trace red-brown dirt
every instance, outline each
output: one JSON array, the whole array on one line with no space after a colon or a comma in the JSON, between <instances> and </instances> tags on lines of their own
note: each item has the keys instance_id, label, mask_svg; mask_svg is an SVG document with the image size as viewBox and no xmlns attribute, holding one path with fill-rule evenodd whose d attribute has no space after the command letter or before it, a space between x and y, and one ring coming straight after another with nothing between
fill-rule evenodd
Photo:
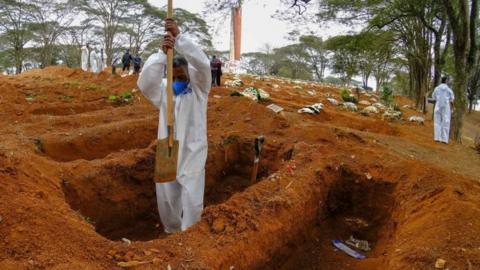
<instances>
[{"instance_id":1,"label":"red-brown dirt","mask_svg":"<svg viewBox=\"0 0 480 270\"><path fill-rule=\"evenodd\" d=\"M367 115L342 110L325 100L330 96L338 99L340 90L329 86L271 78L241 76L246 86L255 85L271 93L271 100L257 103L246 98L229 96L234 89L218 87L211 90L208 108L208 127L209 149L205 199L206 207L201 221L185 232L169 235L163 234L156 208L153 180L154 143L159 112L136 90L136 77L113 77L104 71L97 75L60 66L27 72L17 77L0 76L0 239L0 269L119 269L126 266L142 269L378 269L434 269L438 258L446 261L445 269L480 270L480 155L468 144L437 144L432 141L432 123L428 115L424 126L406 121L386 122L380 115ZM333 248L330 240L337 239L346 240L351 235L368 241L372 247L365 260L356 260ZM258 182L251 184L249 179L253 154L253 140L258 135L265 135L266 141L260 165ZM321 101L326 107L317 115L298 114L298 108ZM133 103L110 103L107 96L133 91ZM273 102L285 108L279 115L265 107ZM411 109L402 108L403 119L420 114ZM467 135L471 134L478 123L469 121ZM397 98L401 106L411 103L407 98ZM129 246L122 238L133 241ZM362 95L361 100L373 98Z\"/></svg>"}]
</instances>

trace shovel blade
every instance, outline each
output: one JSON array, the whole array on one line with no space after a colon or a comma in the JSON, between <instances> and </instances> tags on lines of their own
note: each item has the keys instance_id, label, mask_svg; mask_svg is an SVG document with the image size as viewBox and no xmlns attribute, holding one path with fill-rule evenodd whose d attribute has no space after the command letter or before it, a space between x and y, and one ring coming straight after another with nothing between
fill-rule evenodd
<instances>
[{"instance_id":1,"label":"shovel blade","mask_svg":"<svg viewBox=\"0 0 480 270\"><path fill-rule=\"evenodd\" d=\"M157 142L156 157L155 164L154 181L157 183L162 183L171 182L176 180L178 156L179 142L175 140L172 148L169 147L168 138L165 139L159 140Z\"/></svg>"}]
</instances>

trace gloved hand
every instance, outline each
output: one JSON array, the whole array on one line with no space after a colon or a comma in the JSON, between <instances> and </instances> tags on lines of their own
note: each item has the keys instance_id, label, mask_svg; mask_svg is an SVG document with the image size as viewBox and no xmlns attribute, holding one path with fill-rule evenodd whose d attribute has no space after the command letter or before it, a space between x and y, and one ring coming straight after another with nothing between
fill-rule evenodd
<instances>
[{"instance_id":1,"label":"gloved hand","mask_svg":"<svg viewBox=\"0 0 480 270\"><path fill-rule=\"evenodd\" d=\"M173 36L174 37L176 38L180 33L179 29L175 20L170 18L167 18L165 22L165 30L166 32L170 32Z\"/></svg>"},{"instance_id":2,"label":"gloved hand","mask_svg":"<svg viewBox=\"0 0 480 270\"><path fill-rule=\"evenodd\" d=\"M167 33L164 38L162 45L162 50L166 55L168 50L169 49L173 49L175 44L175 38L171 32L167 32Z\"/></svg>"}]
</instances>

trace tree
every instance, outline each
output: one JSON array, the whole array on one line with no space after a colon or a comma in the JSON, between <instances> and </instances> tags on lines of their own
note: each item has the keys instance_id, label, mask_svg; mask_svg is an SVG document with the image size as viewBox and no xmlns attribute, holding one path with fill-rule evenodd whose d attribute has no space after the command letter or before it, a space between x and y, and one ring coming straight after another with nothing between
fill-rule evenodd
<instances>
[{"instance_id":1,"label":"tree","mask_svg":"<svg viewBox=\"0 0 480 270\"><path fill-rule=\"evenodd\" d=\"M328 62L328 52L325 48L325 44L321 37L317 37L312 35L305 36L300 36L300 43L305 51L307 56L305 61L313 70L316 76L316 79L321 82L323 81L325 72Z\"/></svg>"},{"instance_id":2,"label":"tree","mask_svg":"<svg viewBox=\"0 0 480 270\"><path fill-rule=\"evenodd\" d=\"M166 12L158 9L148 4L145 4L143 9L131 11L135 13L127 18L124 28L124 32L128 35L129 47L134 55L140 52L143 47L154 40L160 38L160 35L163 31L163 23L166 17Z\"/></svg>"},{"instance_id":3,"label":"tree","mask_svg":"<svg viewBox=\"0 0 480 270\"><path fill-rule=\"evenodd\" d=\"M369 52L373 54L372 61L374 65L372 73L376 81L376 90L379 91L382 85L388 81L392 75L395 70L399 68L397 54L398 48L394 45L396 42L396 38L395 33L389 31L383 32L376 33L371 42L370 48Z\"/></svg>"},{"instance_id":4,"label":"tree","mask_svg":"<svg viewBox=\"0 0 480 270\"><path fill-rule=\"evenodd\" d=\"M404 53L407 59L410 70L410 92L416 99L418 108L425 108L425 98L431 78L430 72L432 64L435 68L432 86L437 83L443 68L450 41L450 33L453 38L453 47L455 62L455 70L454 91L457 97L455 101L455 112L453 116L453 126L452 130L453 138L460 142L463 117L466 107L466 90L477 59L478 47L477 34L479 0L391 0L387 1L377 0L364 1L358 0L319 0L318 18L322 20L335 20L347 23L354 23L360 21L369 21L370 25L375 25L381 28L387 26L399 33L406 49ZM441 52L442 41L446 41ZM433 61L431 51L434 50Z\"/></svg>"},{"instance_id":5,"label":"tree","mask_svg":"<svg viewBox=\"0 0 480 270\"><path fill-rule=\"evenodd\" d=\"M359 70L359 50L357 46L355 37L351 35L344 35L340 36L336 36L331 38L326 41L325 47L332 52L331 67L335 73L340 74L345 84L350 84L353 76L358 74Z\"/></svg>"},{"instance_id":6,"label":"tree","mask_svg":"<svg viewBox=\"0 0 480 270\"><path fill-rule=\"evenodd\" d=\"M252 53L246 53L242 54L242 58L246 63L244 66L245 70L246 68L247 73L251 74L264 75L269 74L269 69L267 61L265 61L268 57L265 53L259 52L254 52Z\"/></svg>"},{"instance_id":7,"label":"tree","mask_svg":"<svg viewBox=\"0 0 480 270\"><path fill-rule=\"evenodd\" d=\"M68 29L68 27L73 21L70 4L48 0L31 0L32 8L32 31L34 35L34 40L38 42L41 45L40 50L40 58L41 66L44 67L55 63L52 62L53 57L52 56L57 39Z\"/></svg>"},{"instance_id":8,"label":"tree","mask_svg":"<svg viewBox=\"0 0 480 270\"><path fill-rule=\"evenodd\" d=\"M111 65L115 46L115 38L122 28L122 25L130 14L135 14L138 9L143 9L147 2L146 0L79 0L77 1L72 1L80 11L82 11L89 17L82 23L87 23L92 22L98 24L102 32L105 51L107 57L106 61L107 65Z\"/></svg>"},{"instance_id":9,"label":"tree","mask_svg":"<svg viewBox=\"0 0 480 270\"><path fill-rule=\"evenodd\" d=\"M461 133L463 124L463 120L466 109L466 90L468 86L468 80L476 63L478 50L477 31L479 0L473 0L469 1L465 0L443 0L442 3L444 4L452 30L453 38L453 47L455 62L455 77L453 87L455 97L455 111L453 115L452 132L453 138L457 141L461 141Z\"/></svg>"},{"instance_id":10,"label":"tree","mask_svg":"<svg viewBox=\"0 0 480 270\"><path fill-rule=\"evenodd\" d=\"M293 44L280 48L274 49L274 54L275 62L274 66L277 66L277 70L276 75L280 76L287 77L294 79L312 80L312 71L309 65L304 61L308 56L306 52L303 50L303 46L300 44Z\"/></svg>"},{"instance_id":11,"label":"tree","mask_svg":"<svg viewBox=\"0 0 480 270\"><path fill-rule=\"evenodd\" d=\"M407 59L410 72L409 95L415 99L417 108L426 112L426 95L433 90L440 78L444 63L446 52L448 48L449 41L448 36L445 48L441 53L441 45L445 32L446 26L445 11L438 1L432 0L394 0L389 2L384 11L375 15L369 22L372 27L387 28L398 33L399 39L404 45L403 53ZM431 69L432 63L435 70L433 84L431 78Z\"/></svg>"},{"instance_id":12,"label":"tree","mask_svg":"<svg viewBox=\"0 0 480 270\"><path fill-rule=\"evenodd\" d=\"M179 26L182 33L186 33L192 38L196 41L205 49L212 49L212 44L211 42L212 38L209 33L209 29L207 24L205 20L204 20L196 14L195 14L183 9L174 9L174 16Z\"/></svg>"},{"instance_id":13,"label":"tree","mask_svg":"<svg viewBox=\"0 0 480 270\"><path fill-rule=\"evenodd\" d=\"M179 27L182 34L186 34L201 46L207 51L213 51L212 38L209 32L209 28L206 22L196 14L190 12L183 9L174 9L174 17ZM147 55L160 48L163 38L162 34L164 33L164 23L162 19L157 25L153 26L150 30L145 32L144 41L140 47L144 47ZM166 12L157 10L155 12L155 20L157 21L162 18L164 13L166 18Z\"/></svg>"},{"instance_id":14,"label":"tree","mask_svg":"<svg viewBox=\"0 0 480 270\"><path fill-rule=\"evenodd\" d=\"M26 55L24 47L33 37L31 30L32 17L31 17L33 6L24 1L10 0L0 0L0 28L1 38L11 49L12 47L11 53L16 69L16 74L20 74L22 71L22 65Z\"/></svg>"}]
</instances>

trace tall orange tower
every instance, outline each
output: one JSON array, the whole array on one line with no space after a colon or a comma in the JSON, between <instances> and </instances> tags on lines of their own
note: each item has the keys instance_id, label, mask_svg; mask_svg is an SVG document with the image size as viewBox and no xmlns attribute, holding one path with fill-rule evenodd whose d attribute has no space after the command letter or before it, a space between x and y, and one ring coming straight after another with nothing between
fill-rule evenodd
<instances>
[{"instance_id":1,"label":"tall orange tower","mask_svg":"<svg viewBox=\"0 0 480 270\"><path fill-rule=\"evenodd\" d=\"M242 11L241 4L237 6L232 8L231 21L231 30L230 53L230 60L236 62L240 61L241 53L241 37L242 15Z\"/></svg>"}]
</instances>

